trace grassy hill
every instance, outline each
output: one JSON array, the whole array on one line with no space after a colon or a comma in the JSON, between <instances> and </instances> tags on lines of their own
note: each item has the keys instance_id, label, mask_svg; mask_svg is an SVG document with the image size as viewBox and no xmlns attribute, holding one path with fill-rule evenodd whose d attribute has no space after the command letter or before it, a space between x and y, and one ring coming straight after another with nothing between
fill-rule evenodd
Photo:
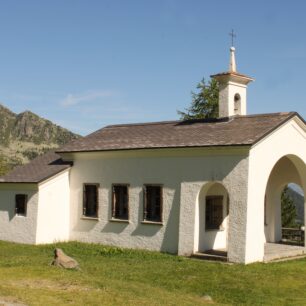
<instances>
[{"instance_id":1,"label":"grassy hill","mask_svg":"<svg viewBox=\"0 0 306 306\"><path fill-rule=\"evenodd\" d=\"M57 244L68 255L73 257L80 263L81 271L64 270L50 265L55 245L34 246L0 242L0 300L23 303L29 305L123 305L223 305L305 305L306 297L306 259L267 264L259 263L248 265L232 265L187 258L154 252L124 249L99 245L72 242ZM212 298L210 302L208 296Z\"/></svg>"},{"instance_id":2,"label":"grassy hill","mask_svg":"<svg viewBox=\"0 0 306 306\"><path fill-rule=\"evenodd\" d=\"M25 163L39 155L44 153L50 149L54 149L80 136L73 133L59 126L54 124L50 121L42 118L35 114L29 111L27 111L17 114L0 104L0 175L4 174L10 169L16 165Z\"/></svg>"}]
</instances>

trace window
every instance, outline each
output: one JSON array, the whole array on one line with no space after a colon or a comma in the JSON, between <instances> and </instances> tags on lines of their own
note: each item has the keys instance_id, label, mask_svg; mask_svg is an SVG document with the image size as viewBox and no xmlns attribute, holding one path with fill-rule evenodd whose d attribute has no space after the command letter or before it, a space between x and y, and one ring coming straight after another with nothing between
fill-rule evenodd
<instances>
[{"instance_id":1,"label":"window","mask_svg":"<svg viewBox=\"0 0 306 306\"><path fill-rule=\"evenodd\" d=\"M239 93L235 94L234 99L234 115L240 115L241 113L241 98L239 94L237 94Z\"/></svg>"},{"instance_id":2,"label":"window","mask_svg":"<svg viewBox=\"0 0 306 306\"><path fill-rule=\"evenodd\" d=\"M162 197L162 186L158 185L145 185L144 188L144 221L162 222L162 202L163 198Z\"/></svg>"},{"instance_id":3,"label":"window","mask_svg":"<svg viewBox=\"0 0 306 306\"><path fill-rule=\"evenodd\" d=\"M219 230L221 225L223 221L223 196L209 196L207 197L206 198L206 208L205 229L208 230Z\"/></svg>"},{"instance_id":4,"label":"window","mask_svg":"<svg viewBox=\"0 0 306 306\"><path fill-rule=\"evenodd\" d=\"M129 219L129 215L128 200L129 202L128 195L128 185L113 185L112 192L112 218L117 219L127 220Z\"/></svg>"},{"instance_id":5,"label":"window","mask_svg":"<svg viewBox=\"0 0 306 306\"><path fill-rule=\"evenodd\" d=\"M94 218L98 217L98 190L99 184L84 184L83 191L83 215L87 217L91 217Z\"/></svg>"},{"instance_id":6,"label":"window","mask_svg":"<svg viewBox=\"0 0 306 306\"><path fill-rule=\"evenodd\" d=\"M26 216L27 204L27 195L25 194L16 194L15 199L15 211L16 215Z\"/></svg>"}]
</instances>

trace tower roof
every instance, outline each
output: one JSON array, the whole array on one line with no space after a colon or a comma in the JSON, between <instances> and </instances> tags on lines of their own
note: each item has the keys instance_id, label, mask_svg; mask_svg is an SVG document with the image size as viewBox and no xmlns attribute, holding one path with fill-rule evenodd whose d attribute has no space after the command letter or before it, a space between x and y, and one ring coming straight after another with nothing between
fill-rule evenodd
<instances>
[{"instance_id":1,"label":"tower roof","mask_svg":"<svg viewBox=\"0 0 306 306\"><path fill-rule=\"evenodd\" d=\"M226 71L228 72L223 72L213 75L210 76L220 82L232 81L240 83L247 85L250 82L254 81L255 79L244 74L241 74L241 73Z\"/></svg>"},{"instance_id":2,"label":"tower roof","mask_svg":"<svg viewBox=\"0 0 306 306\"><path fill-rule=\"evenodd\" d=\"M210 76L220 82L224 82L231 81L244 84L246 86L249 82L254 81L254 78L248 76L237 72L237 68L235 54L235 50L236 50L233 46L231 47L230 48L230 55L229 70L225 72L223 72L216 74Z\"/></svg>"}]
</instances>

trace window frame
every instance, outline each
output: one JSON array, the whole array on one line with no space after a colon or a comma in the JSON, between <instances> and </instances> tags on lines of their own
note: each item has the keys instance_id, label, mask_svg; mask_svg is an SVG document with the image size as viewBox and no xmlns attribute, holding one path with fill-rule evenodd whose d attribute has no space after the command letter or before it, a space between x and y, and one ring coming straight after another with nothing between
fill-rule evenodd
<instances>
[{"instance_id":1,"label":"window frame","mask_svg":"<svg viewBox=\"0 0 306 306\"><path fill-rule=\"evenodd\" d=\"M164 185L162 184L144 184L143 187L143 219L142 223L161 224L163 223L163 204L164 200L163 197L163 193ZM147 187L159 187L160 189L160 220L153 220L147 219Z\"/></svg>"},{"instance_id":2,"label":"window frame","mask_svg":"<svg viewBox=\"0 0 306 306\"><path fill-rule=\"evenodd\" d=\"M111 215L111 220L117 221L116 220L120 221L124 221L128 222L130 217L129 202L129 189L130 185L125 183L114 183L111 188L112 196ZM118 187L126 187L127 191L127 218L124 218L116 217L116 212L115 193L115 188Z\"/></svg>"},{"instance_id":3,"label":"window frame","mask_svg":"<svg viewBox=\"0 0 306 306\"><path fill-rule=\"evenodd\" d=\"M99 213L99 192L100 184L98 183L83 183L83 200L82 213L82 217L86 219L98 219ZM86 201L86 186L95 186L96 188L96 214L91 216L86 214L86 206L87 208Z\"/></svg>"},{"instance_id":4,"label":"window frame","mask_svg":"<svg viewBox=\"0 0 306 306\"><path fill-rule=\"evenodd\" d=\"M222 195L209 195L211 196L206 196L205 201L205 231L217 231L222 230L222 224L224 220L224 196ZM206 200L213 200L215 199L221 199L222 205L221 203L222 209L222 219L219 225L215 227L211 226L213 225L208 226L207 217L207 207L208 201Z\"/></svg>"}]
</instances>

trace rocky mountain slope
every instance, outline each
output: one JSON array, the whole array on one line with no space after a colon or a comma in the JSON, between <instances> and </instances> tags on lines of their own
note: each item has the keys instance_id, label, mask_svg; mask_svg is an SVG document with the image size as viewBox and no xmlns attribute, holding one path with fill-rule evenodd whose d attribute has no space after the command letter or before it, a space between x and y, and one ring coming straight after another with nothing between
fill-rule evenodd
<instances>
[{"instance_id":1,"label":"rocky mountain slope","mask_svg":"<svg viewBox=\"0 0 306 306\"><path fill-rule=\"evenodd\" d=\"M73 133L59 126L54 124L50 121L42 118L35 114L29 111L27 111L17 114L0 104L0 175L17 164L22 164L51 149L55 149L60 146L80 136Z\"/></svg>"},{"instance_id":2,"label":"rocky mountain slope","mask_svg":"<svg viewBox=\"0 0 306 306\"><path fill-rule=\"evenodd\" d=\"M288 192L288 193L292 199L296 207L297 216L296 218L296 222L300 224L304 224L304 196L297 190L292 186L289 185Z\"/></svg>"}]
</instances>

